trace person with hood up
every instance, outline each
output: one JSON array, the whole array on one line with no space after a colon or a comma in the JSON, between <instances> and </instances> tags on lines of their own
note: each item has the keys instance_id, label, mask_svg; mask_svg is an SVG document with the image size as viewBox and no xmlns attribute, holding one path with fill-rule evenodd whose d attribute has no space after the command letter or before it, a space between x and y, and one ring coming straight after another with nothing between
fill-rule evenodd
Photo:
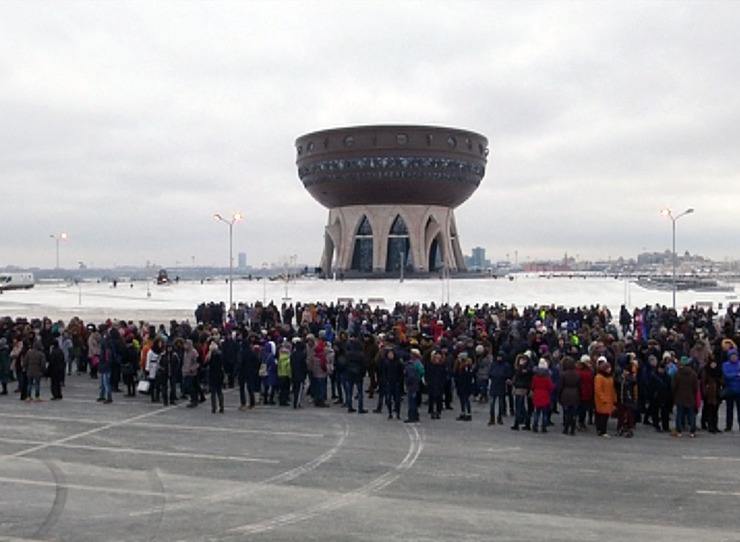
<instances>
[{"instance_id":1,"label":"person with hood up","mask_svg":"<svg viewBox=\"0 0 740 542\"><path fill-rule=\"evenodd\" d=\"M531 380L532 401L534 408L534 412L532 430L535 433L539 431L539 420L542 419L542 433L547 433L548 419L548 412L551 402L551 394L555 387L550 376L548 363L546 359L541 358Z\"/></svg>"},{"instance_id":2,"label":"person with hood up","mask_svg":"<svg viewBox=\"0 0 740 542\"><path fill-rule=\"evenodd\" d=\"M289 400L291 380L291 365L290 361L291 349L290 341L285 340L281 345L278 352L277 365L278 393L278 400L279 406L289 406Z\"/></svg>"},{"instance_id":3,"label":"person with hood up","mask_svg":"<svg viewBox=\"0 0 740 542\"><path fill-rule=\"evenodd\" d=\"M563 414L564 422L563 434L575 435L578 407L580 402L581 392L581 377L575 368L575 364L572 358L566 356L563 360L561 365L562 369L561 377L558 386L557 394L558 400L563 408Z\"/></svg>"},{"instance_id":4,"label":"person with hood up","mask_svg":"<svg viewBox=\"0 0 740 542\"><path fill-rule=\"evenodd\" d=\"M277 368L275 344L273 341L267 341L264 345L261 362L264 367L264 371L260 368L262 380L262 403L265 405L275 405L275 394L277 383Z\"/></svg>"},{"instance_id":5,"label":"person with hood up","mask_svg":"<svg viewBox=\"0 0 740 542\"><path fill-rule=\"evenodd\" d=\"M722 365L722 370L724 381L724 387L723 396L726 402L726 421L725 432L732 431L734 410L737 410L738 425L740 426L740 360L737 348L729 348L727 351L727 360Z\"/></svg>"},{"instance_id":6,"label":"person with hood up","mask_svg":"<svg viewBox=\"0 0 740 542\"><path fill-rule=\"evenodd\" d=\"M489 426L496 424L503 425L503 417L506 412L507 383L511 377L511 368L508 362L506 362L503 351L499 351L490 366L488 378L490 383L490 393ZM495 418L496 405L498 404L498 417Z\"/></svg>"},{"instance_id":7,"label":"person with hood up","mask_svg":"<svg viewBox=\"0 0 740 542\"><path fill-rule=\"evenodd\" d=\"M700 379L701 393L703 400L703 412L704 419L707 425L708 432L714 434L719 433L718 424L718 415L719 405L721 401L720 394L724 380L723 376L722 369L714 358L710 358L709 360L700 371Z\"/></svg>"},{"instance_id":8,"label":"person with hood up","mask_svg":"<svg viewBox=\"0 0 740 542\"><path fill-rule=\"evenodd\" d=\"M674 402L676 406L675 429L671 434L672 437L681 437L685 419L689 429L691 438L696 437L696 400L698 389L698 380L696 372L690 367L691 361L687 355L680 358L680 366L673 378L671 384L673 394Z\"/></svg>"}]
</instances>

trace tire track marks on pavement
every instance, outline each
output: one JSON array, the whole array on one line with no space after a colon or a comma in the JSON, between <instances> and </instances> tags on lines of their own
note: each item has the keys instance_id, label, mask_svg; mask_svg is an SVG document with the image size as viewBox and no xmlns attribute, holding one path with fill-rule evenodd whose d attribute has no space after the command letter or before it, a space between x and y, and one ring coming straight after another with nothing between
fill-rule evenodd
<instances>
[{"instance_id":1,"label":"tire track marks on pavement","mask_svg":"<svg viewBox=\"0 0 740 542\"><path fill-rule=\"evenodd\" d=\"M325 502L308 508L261 521L232 528L211 540L237 539L242 540L245 535L261 533L283 526L302 522L331 511L348 506L360 498L368 496L383 489L393 483L401 477L403 473L414 466L424 447L425 439L416 426L406 424L405 428L410 440L409 449L405 457L397 466L358 488L352 491L338 495Z\"/></svg>"}]
</instances>

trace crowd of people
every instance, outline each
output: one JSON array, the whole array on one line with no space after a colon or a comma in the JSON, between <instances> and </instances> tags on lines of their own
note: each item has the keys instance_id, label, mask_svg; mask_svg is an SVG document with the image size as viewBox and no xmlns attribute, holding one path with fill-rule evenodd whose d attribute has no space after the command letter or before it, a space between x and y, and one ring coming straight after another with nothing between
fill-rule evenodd
<instances>
[{"instance_id":1,"label":"crowd of people","mask_svg":"<svg viewBox=\"0 0 740 542\"><path fill-rule=\"evenodd\" d=\"M209 400L212 413L224 413L224 387L238 388L240 411L267 404L297 409L310 405L324 409L332 404L360 414L384 413L391 419L419 423L422 404L432 421L457 408L457 421L471 422L473 401L486 406L489 426L504 425L504 418L511 418L511 429L547 433L557 421L554 416L562 413L562 433L573 436L594 426L596 435L610 438L609 420L616 417L616 434L630 438L640 423L679 438L685 431L693 438L699 429L720 433L720 403L725 402L723 431L732 431L735 412L740 427L740 364L737 346L740 329L740 309L728 308L722 315L698 306L678 311L662 306L648 306L628 311L623 305L616 317L604 306L579 307L533 306L521 308L491 302L472 306L398 303L390 310L353 303L267 304L258 303L227 306L217 303L202 304L195 310L195 323L174 321L157 326L120 319L93 324L74 318L67 322L44 319L0 319L0 395L16 392L22 401L41 401L41 380L49 379L51 400L62 400L65 379L73 373L96 378L99 403L112 403L115 391L132 398L145 393L151 402L169 405L185 399L191 409Z\"/></svg>"}]
</instances>

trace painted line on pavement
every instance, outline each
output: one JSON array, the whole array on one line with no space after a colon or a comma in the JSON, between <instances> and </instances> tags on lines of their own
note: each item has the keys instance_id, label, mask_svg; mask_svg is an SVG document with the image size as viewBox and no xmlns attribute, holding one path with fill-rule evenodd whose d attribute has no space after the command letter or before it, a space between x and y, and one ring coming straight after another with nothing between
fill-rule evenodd
<instances>
[{"instance_id":1,"label":"painted line on pavement","mask_svg":"<svg viewBox=\"0 0 740 542\"><path fill-rule=\"evenodd\" d=\"M696 493L702 495L706 495L729 496L735 496L740 497L740 492L733 492L714 490L697 490Z\"/></svg>"},{"instance_id":2,"label":"painted line on pavement","mask_svg":"<svg viewBox=\"0 0 740 542\"><path fill-rule=\"evenodd\" d=\"M92 486L81 484L63 484L63 488L91 492L96 492L108 494L115 494L137 496L161 496L161 494L147 490L129 489L101 486ZM0 483L51 488L57 488L57 481L41 481L7 477L0 477ZM192 495L178 495L167 492L167 497L172 497L184 500L192 499Z\"/></svg>"},{"instance_id":3,"label":"painted line on pavement","mask_svg":"<svg viewBox=\"0 0 740 542\"><path fill-rule=\"evenodd\" d=\"M25 450L17 452L6 457L18 458L53 446L57 446L82 437L87 436L113 428L122 426L132 422L154 416L177 407L166 407L162 409L146 413L116 422L110 422L100 427L79 433L48 443L41 444Z\"/></svg>"},{"instance_id":4,"label":"painted line on pavement","mask_svg":"<svg viewBox=\"0 0 740 542\"><path fill-rule=\"evenodd\" d=\"M277 431L254 429L239 429L223 427L206 426L198 425L181 425L177 423L167 424L161 423L145 423L129 422L125 424L134 427L159 428L171 430L176 430L180 429L190 431L217 432L239 434L263 434L273 436L281 436L304 438L322 438L326 436L322 433L315 433L284 431ZM38 416L30 414L3 414L3 418L31 419L37 421L50 421L60 423L77 423L91 425L99 425L107 423L106 421L80 418L67 418L51 416Z\"/></svg>"},{"instance_id":5,"label":"painted line on pavement","mask_svg":"<svg viewBox=\"0 0 740 542\"><path fill-rule=\"evenodd\" d=\"M698 460L717 461L740 462L740 457L734 456L682 456L682 459L691 460Z\"/></svg>"},{"instance_id":6,"label":"painted line on pavement","mask_svg":"<svg viewBox=\"0 0 740 542\"><path fill-rule=\"evenodd\" d=\"M211 454L207 454L183 452L170 452L158 450L150 450L131 448L100 446L63 443L50 443L48 447L97 451L115 453L123 453L135 455L153 455L171 457L177 457L195 459L206 459L241 462L252 462L274 464L280 463L278 460L259 458L253 458L242 456L227 456ZM0 438L0 442L4 442L12 444L44 445L46 447L42 441L38 441L23 439ZM20 457L13 454L8 457Z\"/></svg>"}]
</instances>

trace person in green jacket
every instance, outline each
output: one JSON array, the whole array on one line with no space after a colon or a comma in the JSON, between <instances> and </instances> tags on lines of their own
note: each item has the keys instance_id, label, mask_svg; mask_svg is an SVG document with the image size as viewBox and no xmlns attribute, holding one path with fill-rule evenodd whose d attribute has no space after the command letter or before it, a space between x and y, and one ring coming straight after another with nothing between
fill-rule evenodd
<instances>
[{"instance_id":1,"label":"person in green jacket","mask_svg":"<svg viewBox=\"0 0 740 542\"><path fill-rule=\"evenodd\" d=\"M281 345L278 354L277 365L277 369L279 396L278 397L280 406L289 406L289 396L291 381L291 364L290 360L291 352L291 343L288 341L284 341Z\"/></svg>"}]
</instances>

